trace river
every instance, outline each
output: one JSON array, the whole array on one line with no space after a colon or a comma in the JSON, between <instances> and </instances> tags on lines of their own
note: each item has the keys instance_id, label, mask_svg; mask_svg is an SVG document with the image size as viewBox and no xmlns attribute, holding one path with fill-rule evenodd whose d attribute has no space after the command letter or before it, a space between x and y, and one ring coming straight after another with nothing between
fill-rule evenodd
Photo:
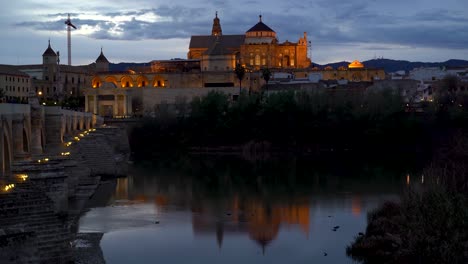
<instances>
[{"instance_id":1,"label":"river","mask_svg":"<svg viewBox=\"0 0 468 264\"><path fill-rule=\"evenodd\" d=\"M367 162L357 158L330 158L320 159L278 158L266 161L247 161L232 157L193 157L184 159L132 165L126 178L110 179L103 182L89 205L89 210L80 218L78 233L101 233L100 248L105 263L354 263L346 254L346 247L359 232L365 232L367 212L387 200L395 200L405 188L407 177L414 169L404 164Z\"/></svg>"}]
</instances>

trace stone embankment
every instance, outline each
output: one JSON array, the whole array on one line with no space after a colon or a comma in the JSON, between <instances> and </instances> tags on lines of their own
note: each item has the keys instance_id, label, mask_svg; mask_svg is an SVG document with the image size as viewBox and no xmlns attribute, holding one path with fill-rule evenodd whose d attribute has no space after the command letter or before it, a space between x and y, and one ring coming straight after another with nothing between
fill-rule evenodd
<instances>
[{"instance_id":1,"label":"stone embankment","mask_svg":"<svg viewBox=\"0 0 468 264\"><path fill-rule=\"evenodd\" d=\"M125 129L105 126L101 128L91 129L78 134L74 138L67 138L61 149L55 149L56 153L50 153L35 157L31 160L14 162L11 176L0 178L0 263L64 263L73 262L73 243L79 216L87 202L91 198L103 176L112 177L126 175L127 169L127 162L130 151Z\"/></svg>"}]
</instances>

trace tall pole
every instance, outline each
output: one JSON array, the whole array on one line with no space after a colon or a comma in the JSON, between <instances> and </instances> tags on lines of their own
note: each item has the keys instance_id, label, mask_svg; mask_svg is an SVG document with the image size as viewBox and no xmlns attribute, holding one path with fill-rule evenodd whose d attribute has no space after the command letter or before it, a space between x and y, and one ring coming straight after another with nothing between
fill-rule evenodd
<instances>
[{"instance_id":1,"label":"tall pole","mask_svg":"<svg viewBox=\"0 0 468 264\"><path fill-rule=\"evenodd\" d=\"M67 39L68 57L68 64L70 67L71 63L71 27L70 14L68 14L67 25Z\"/></svg>"},{"instance_id":2,"label":"tall pole","mask_svg":"<svg viewBox=\"0 0 468 264\"><path fill-rule=\"evenodd\" d=\"M68 65L71 65L71 28L74 27L72 28L76 29L76 26L72 24L70 18L70 14L68 14L68 18L65 22L65 23L67 26L67 37L68 55Z\"/></svg>"}]
</instances>

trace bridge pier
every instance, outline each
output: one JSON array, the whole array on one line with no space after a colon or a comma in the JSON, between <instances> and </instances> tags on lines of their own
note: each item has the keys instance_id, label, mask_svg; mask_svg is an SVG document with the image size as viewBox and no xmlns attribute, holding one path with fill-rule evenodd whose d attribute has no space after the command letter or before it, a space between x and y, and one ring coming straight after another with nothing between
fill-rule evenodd
<instances>
[{"instance_id":1,"label":"bridge pier","mask_svg":"<svg viewBox=\"0 0 468 264\"><path fill-rule=\"evenodd\" d=\"M25 130L26 129L24 125L25 123L25 116L22 114L17 114L13 116L12 125L13 140L14 160L22 160L26 159L30 157L29 150L29 140L27 134Z\"/></svg>"}]
</instances>

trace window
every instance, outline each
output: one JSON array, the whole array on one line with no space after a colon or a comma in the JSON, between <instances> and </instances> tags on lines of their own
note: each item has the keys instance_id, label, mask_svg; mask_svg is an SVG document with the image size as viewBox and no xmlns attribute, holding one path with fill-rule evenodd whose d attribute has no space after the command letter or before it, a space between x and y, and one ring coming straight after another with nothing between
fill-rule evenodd
<instances>
[{"instance_id":1,"label":"window","mask_svg":"<svg viewBox=\"0 0 468 264\"><path fill-rule=\"evenodd\" d=\"M255 55L255 65L259 66L260 64L260 55L256 54L258 55Z\"/></svg>"},{"instance_id":2,"label":"window","mask_svg":"<svg viewBox=\"0 0 468 264\"><path fill-rule=\"evenodd\" d=\"M262 59L262 64L263 66L266 65L266 59L264 56Z\"/></svg>"},{"instance_id":3,"label":"window","mask_svg":"<svg viewBox=\"0 0 468 264\"><path fill-rule=\"evenodd\" d=\"M49 80L49 76L45 76L45 80Z\"/></svg>"},{"instance_id":4,"label":"window","mask_svg":"<svg viewBox=\"0 0 468 264\"><path fill-rule=\"evenodd\" d=\"M47 94L49 94L49 87L47 87L46 92L47 90Z\"/></svg>"},{"instance_id":5,"label":"window","mask_svg":"<svg viewBox=\"0 0 468 264\"><path fill-rule=\"evenodd\" d=\"M74 77L72 77L72 81L71 81L73 85L74 81Z\"/></svg>"}]
</instances>

